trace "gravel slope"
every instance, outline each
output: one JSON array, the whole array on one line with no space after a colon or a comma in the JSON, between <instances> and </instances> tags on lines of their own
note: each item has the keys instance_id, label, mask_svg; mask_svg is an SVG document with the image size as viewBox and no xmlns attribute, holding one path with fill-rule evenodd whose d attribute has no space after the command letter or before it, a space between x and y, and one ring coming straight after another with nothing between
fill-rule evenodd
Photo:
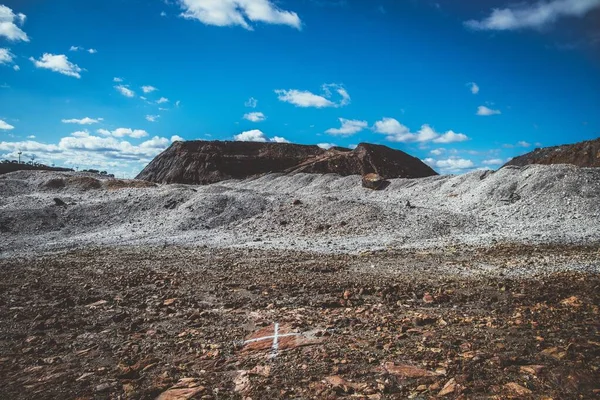
<instances>
[{"instance_id":1,"label":"gravel slope","mask_svg":"<svg viewBox=\"0 0 600 400\"><path fill-rule=\"evenodd\" d=\"M594 244L600 241L600 169L557 165L533 165L525 167L505 167L496 172L478 171L458 176L441 176L417 179L394 179L385 191L371 191L361 187L359 176L316 175L308 174L287 175L273 174L241 181L228 181L206 186L170 185L151 187L126 187L140 183L132 181L117 185L106 179L100 181L80 173L63 173L40 171L20 171L0 177L0 248L3 256L28 254L94 245L207 245L213 247L251 247L267 249L294 249L330 253L345 252L349 253L385 248L420 248L463 244L487 245L499 242L577 244ZM54 197L63 200L67 206L56 206Z\"/></svg>"}]
</instances>

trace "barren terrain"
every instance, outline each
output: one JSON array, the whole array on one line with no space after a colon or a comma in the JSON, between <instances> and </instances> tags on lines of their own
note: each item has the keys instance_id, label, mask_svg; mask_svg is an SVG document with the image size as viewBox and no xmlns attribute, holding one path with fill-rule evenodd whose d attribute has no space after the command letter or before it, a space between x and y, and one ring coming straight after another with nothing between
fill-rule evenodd
<instances>
[{"instance_id":1,"label":"barren terrain","mask_svg":"<svg viewBox=\"0 0 600 400\"><path fill-rule=\"evenodd\" d=\"M230 181L208 186L156 186L134 181L101 180L80 174L18 172L0 178L0 271L0 399L184 399L351 398L355 399L506 398L565 399L596 398L600 392L600 249L599 244L600 170L562 166L532 166L458 176L392 180L386 191L376 192L360 188L360 178L325 175L266 176L244 181Z\"/></svg>"}]
</instances>

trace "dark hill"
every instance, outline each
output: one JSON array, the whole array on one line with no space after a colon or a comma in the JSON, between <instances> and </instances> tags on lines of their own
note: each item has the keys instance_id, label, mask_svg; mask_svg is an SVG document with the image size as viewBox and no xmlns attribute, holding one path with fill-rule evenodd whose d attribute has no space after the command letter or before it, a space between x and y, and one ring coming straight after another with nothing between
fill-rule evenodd
<instances>
[{"instance_id":1,"label":"dark hill","mask_svg":"<svg viewBox=\"0 0 600 400\"><path fill-rule=\"evenodd\" d=\"M600 167L600 138L594 140L565 145L535 149L534 151L514 158L504 165L523 166L531 164L570 164L582 167Z\"/></svg>"},{"instance_id":2,"label":"dark hill","mask_svg":"<svg viewBox=\"0 0 600 400\"><path fill-rule=\"evenodd\" d=\"M343 176L376 173L386 178L413 178L437 175L435 171L418 159L400 151L385 146L362 143L353 150L338 147L327 150L314 146L282 143L237 142L222 141L190 141L186 142L176 142L150 162L136 178L158 183L208 184L229 179L240 179L261 174L273 172L335 173Z\"/></svg>"},{"instance_id":3,"label":"dark hill","mask_svg":"<svg viewBox=\"0 0 600 400\"><path fill-rule=\"evenodd\" d=\"M34 170L57 171L62 172L73 171L72 169L55 167L52 167L40 164L36 165L25 164L23 163L20 164L16 162L4 162L0 163L0 175L12 172L23 170Z\"/></svg>"}]
</instances>

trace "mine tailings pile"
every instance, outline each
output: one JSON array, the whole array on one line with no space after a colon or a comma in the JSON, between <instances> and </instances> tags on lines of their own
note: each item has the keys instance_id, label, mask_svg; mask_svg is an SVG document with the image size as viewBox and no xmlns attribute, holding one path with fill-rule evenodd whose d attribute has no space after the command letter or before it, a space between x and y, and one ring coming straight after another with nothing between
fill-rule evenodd
<instances>
[{"instance_id":1,"label":"mine tailings pile","mask_svg":"<svg viewBox=\"0 0 600 400\"><path fill-rule=\"evenodd\" d=\"M242 179L267 173L314 173L319 174L334 173L342 176L376 174L386 179L399 178L417 178L438 175L435 171L420 160L404 152L380 145L361 143L353 150L337 147L326 150L315 146L281 143L237 142L224 141L190 141L186 142L176 142L150 162L136 178L157 183L209 184L230 179Z\"/></svg>"},{"instance_id":2,"label":"mine tailings pile","mask_svg":"<svg viewBox=\"0 0 600 400\"><path fill-rule=\"evenodd\" d=\"M525 166L531 164L543 164L547 165L556 164L570 164L582 167L600 167L600 137L594 140L586 141L577 143L551 147L539 148L522 156L516 157L509 161L506 165L521 166Z\"/></svg>"}]
</instances>

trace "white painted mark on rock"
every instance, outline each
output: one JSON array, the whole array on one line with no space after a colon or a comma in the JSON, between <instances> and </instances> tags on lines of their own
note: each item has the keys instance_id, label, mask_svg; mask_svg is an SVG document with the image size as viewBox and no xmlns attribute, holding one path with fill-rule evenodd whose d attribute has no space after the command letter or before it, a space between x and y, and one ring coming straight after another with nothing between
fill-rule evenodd
<instances>
[{"instance_id":1,"label":"white painted mark on rock","mask_svg":"<svg viewBox=\"0 0 600 400\"><path fill-rule=\"evenodd\" d=\"M269 358L273 358L277 356L279 348L279 338L294 336L301 336L301 333L293 333L279 334L279 324L274 322L274 330L273 335L250 339L243 342L244 345L251 343L258 342L266 340L272 340L272 347L271 345L272 352Z\"/></svg>"}]
</instances>

